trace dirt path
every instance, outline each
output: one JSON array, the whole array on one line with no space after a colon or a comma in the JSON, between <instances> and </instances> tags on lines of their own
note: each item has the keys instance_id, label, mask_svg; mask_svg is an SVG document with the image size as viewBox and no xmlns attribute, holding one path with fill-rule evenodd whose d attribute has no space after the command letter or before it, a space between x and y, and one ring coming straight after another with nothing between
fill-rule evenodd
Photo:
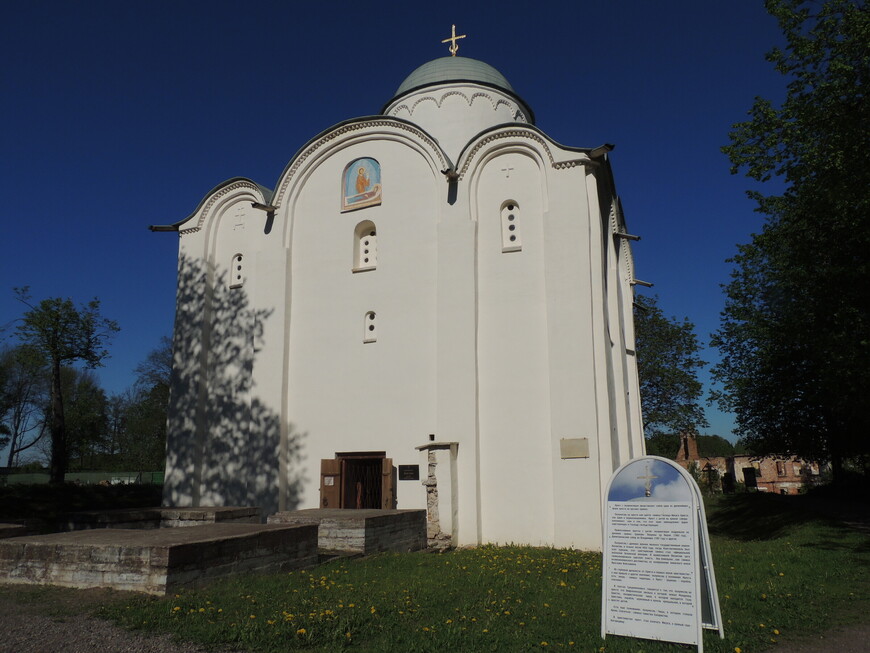
<instances>
[{"instance_id":1,"label":"dirt path","mask_svg":"<svg viewBox=\"0 0 870 653\"><path fill-rule=\"evenodd\" d=\"M815 638L793 643L780 643L770 650L779 653L867 653L870 649L870 624L860 624L854 626L832 630L822 634Z\"/></svg>"},{"instance_id":2,"label":"dirt path","mask_svg":"<svg viewBox=\"0 0 870 653\"><path fill-rule=\"evenodd\" d=\"M137 653L206 653L206 649L191 644L175 643L169 635L153 635L125 630L107 621L87 616L100 604L119 597L120 593L103 590L69 590L61 588L41 588L10 586L0 586L0 653Z\"/></svg>"}]
</instances>

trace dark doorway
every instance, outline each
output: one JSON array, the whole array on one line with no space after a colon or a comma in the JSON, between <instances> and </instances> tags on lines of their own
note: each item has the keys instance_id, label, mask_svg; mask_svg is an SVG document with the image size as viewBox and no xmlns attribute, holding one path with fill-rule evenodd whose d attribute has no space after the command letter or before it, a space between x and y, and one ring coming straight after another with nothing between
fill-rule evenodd
<instances>
[{"instance_id":1,"label":"dark doorway","mask_svg":"<svg viewBox=\"0 0 870 653\"><path fill-rule=\"evenodd\" d=\"M322 508L365 509L394 509L396 505L395 487L396 483L396 469L392 463L392 459L386 457L385 452L345 452L336 454L336 459L321 459L321 499L320 504Z\"/></svg>"},{"instance_id":2,"label":"dark doorway","mask_svg":"<svg viewBox=\"0 0 870 653\"><path fill-rule=\"evenodd\" d=\"M382 481L382 458L348 458L343 461L343 492L342 507L356 509L381 509L382 495L381 489Z\"/></svg>"}]
</instances>

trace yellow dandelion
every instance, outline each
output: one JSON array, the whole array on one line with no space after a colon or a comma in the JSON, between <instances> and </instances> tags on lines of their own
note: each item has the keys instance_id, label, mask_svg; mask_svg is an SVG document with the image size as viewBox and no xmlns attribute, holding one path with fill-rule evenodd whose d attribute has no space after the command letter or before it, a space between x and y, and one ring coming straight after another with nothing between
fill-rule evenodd
<instances>
[{"instance_id":1,"label":"yellow dandelion","mask_svg":"<svg viewBox=\"0 0 870 653\"><path fill-rule=\"evenodd\" d=\"M734 649L734 653L742 653L742 649L739 647L735 647Z\"/></svg>"},{"instance_id":2,"label":"yellow dandelion","mask_svg":"<svg viewBox=\"0 0 870 653\"><path fill-rule=\"evenodd\" d=\"M297 635L305 635L307 631L306 630L305 628L298 628L296 632Z\"/></svg>"},{"instance_id":3,"label":"yellow dandelion","mask_svg":"<svg viewBox=\"0 0 870 653\"><path fill-rule=\"evenodd\" d=\"M249 619L256 619L256 615L252 615L254 614L250 615L249 614Z\"/></svg>"},{"instance_id":4,"label":"yellow dandelion","mask_svg":"<svg viewBox=\"0 0 870 653\"><path fill-rule=\"evenodd\" d=\"M173 609L174 612L177 612L181 610L181 607L179 606L175 606Z\"/></svg>"},{"instance_id":5,"label":"yellow dandelion","mask_svg":"<svg viewBox=\"0 0 870 653\"><path fill-rule=\"evenodd\" d=\"M777 629L773 629L773 634L776 635L780 635L780 631Z\"/></svg>"}]
</instances>

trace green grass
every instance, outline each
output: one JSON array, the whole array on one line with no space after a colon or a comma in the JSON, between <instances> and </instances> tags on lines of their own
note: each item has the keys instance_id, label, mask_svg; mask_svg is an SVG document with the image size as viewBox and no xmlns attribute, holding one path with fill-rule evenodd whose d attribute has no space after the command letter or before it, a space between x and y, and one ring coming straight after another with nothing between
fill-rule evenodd
<instances>
[{"instance_id":1,"label":"green grass","mask_svg":"<svg viewBox=\"0 0 870 653\"><path fill-rule=\"evenodd\" d=\"M622 652L680 651L679 645L616 637L600 638L601 555L586 552L518 547L483 547L440 554L429 553L381 555L365 559L334 562L312 570L262 577L244 577L162 599L144 598L104 606L100 614L132 628L169 632L208 645L231 645L252 651L334 651L341 648L356 651L504 651L559 650ZM867 569L870 559L870 537L811 515L801 497L747 495L722 498L710 511L712 547L725 628L724 642L713 631L705 634L705 651L750 653L772 647L781 637L809 636L837 625L861 620L870 604Z\"/></svg>"}]
</instances>

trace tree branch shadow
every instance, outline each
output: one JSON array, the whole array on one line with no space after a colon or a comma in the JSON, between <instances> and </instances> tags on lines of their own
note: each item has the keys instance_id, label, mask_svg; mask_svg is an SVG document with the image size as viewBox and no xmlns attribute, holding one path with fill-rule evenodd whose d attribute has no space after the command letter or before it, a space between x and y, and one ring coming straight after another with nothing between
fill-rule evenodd
<instances>
[{"instance_id":1,"label":"tree branch shadow","mask_svg":"<svg viewBox=\"0 0 870 653\"><path fill-rule=\"evenodd\" d=\"M280 458L282 446L282 418L258 396L254 376L259 354L264 349L264 325L275 310L253 307L244 286L230 288L225 271L210 269L201 261L182 256L179 263L167 445L166 477L164 483L164 505L183 506L259 506L263 517L278 511L281 482ZM293 509L299 504L303 479L301 472L302 442L306 436L287 424L284 430L284 451L286 462L285 509Z\"/></svg>"}]
</instances>

